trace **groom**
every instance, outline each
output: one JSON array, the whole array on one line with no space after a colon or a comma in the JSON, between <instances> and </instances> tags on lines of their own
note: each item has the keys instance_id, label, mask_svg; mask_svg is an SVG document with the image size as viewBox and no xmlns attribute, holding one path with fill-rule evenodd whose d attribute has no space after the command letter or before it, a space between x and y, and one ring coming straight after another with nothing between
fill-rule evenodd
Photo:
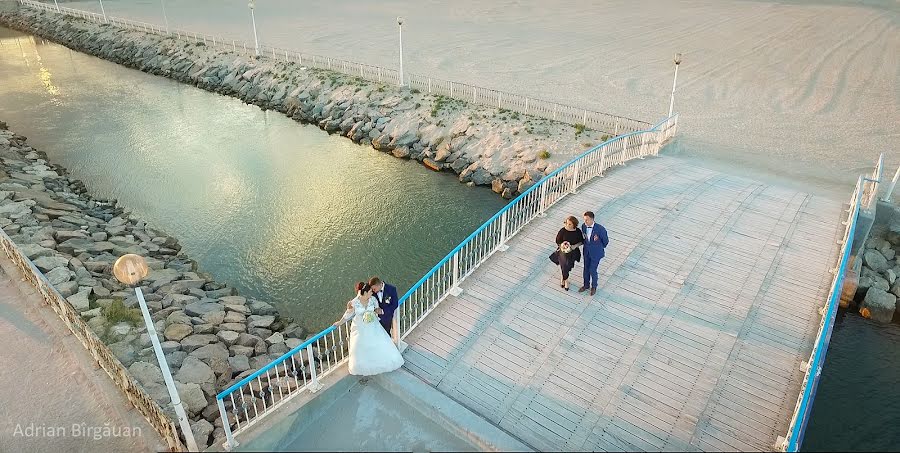
<instances>
[{"instance_id":1,"label":"groom","mask_svg":"<svg viewBox=\"0 0 900 453\"><path fill-rule=\"evenodd\" d=\"M373 294L379 302L379 308L383 309L383 313L380 317L381 324L388 334L391 334L394 310L396 310L399 300L396 287L385 283L378 277L374 276L369 280L369 284L372 288Z\"/></svg>"},{"instance_id":2,"label":"groom","mask_svg":"<svg viewBox=\"0 0 900 453\"><path fill-rule=\"evenodd\" d=\"M601 259L605 257L605 247L609 244L608 235L606 229L601 225L594 222L595 216L593 212L588 211L583 214L584 222L581 227L584 237L583 253L584 263L583 284L579 291L584 293L590 286L590 296L595 295L598 284L598 267Z\"/></svg>"}]
</instances>

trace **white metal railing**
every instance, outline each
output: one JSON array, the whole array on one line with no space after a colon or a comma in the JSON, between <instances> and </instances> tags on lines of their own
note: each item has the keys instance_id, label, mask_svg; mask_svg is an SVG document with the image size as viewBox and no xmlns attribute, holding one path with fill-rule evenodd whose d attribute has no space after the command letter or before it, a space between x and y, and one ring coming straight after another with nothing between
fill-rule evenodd
<instances>
[{"instance_id":1,"label":"white metal railing","mask_svg":"<svg viewBox=\"0 0 900 453\"><path fill-rule=\"evenodd\" d=\"M582 124L589 128L616 135L648 129L652 124L643 121L575 107L486 88L414 74L407 74L409 87L425 93L445 96L466 101L473 104L508 110L570 124Z\"/></svg>"},{"instance_id":2,"label":"white metal railing","mask_svg":"<svg viewBox=\"0 0 900 453\"><path fill-rule=\"evenodd\" d=\"M405 74L409 87L427 93L463 100L472 104L508 110L574 125L578 124L616 136L625 133L649 129L651 124L643 121L566 105L458 82L444 80L416 74ZM47 12L60 13L98 23L107 23L127 29L200 41L209 46L250 56L255 55L255 49L245 40L222 37L175 29L149 23L62 7L52 5L33 0L19 0L20 4ZM260 57L296 63L303 66L334 71L381 83L400 84L400 73L395 69L387 68L301 52L281 47L260 44L259 51Z\"/></svg>"},{"instance_id":3,"label":"white metal railing","mask_svg":"<svg viewBox=\"0 0 900 453\"><path fill-rule=\"evenodd\" d=\"M801 365L805 374L801 385L802 391L798 396L786 435L778 439L775 446L781 451L799 451L810 415L818 384L824 364L843 288L844 275L847 268L857 226L860 210L870 208L877 194L883 167L883 153L869 178L863 175L859 176L857 184L851 196L847 219L843 224L845 228L843 236L840 242L841 246L836 268L830 270L834 275L827 300L821 311L822 318L814 344L808 360Z\"/></svg>"},{"instance_id":4,"label":"white metal railing","mask_svg":"<svg viewBox=\"0 0 900 453\"><path fill-rule=\"evenodd\" d=\"M663 144L675 135L679 116L675 115L648 129L616 137L592 148L543 178L504 207L454 249L401 297L395 316L395 342L404 338L442 301L459 290L460 283L525 226L529 221L541 215L558 201L595 177L603 175L608 169L634 159L657 155ZM306 390L314 392L320 388L320 379L336 369L348 359L349 333L348 325L327 328L266 366L220 393L216 397L229 448L236 446L235 436L252 426L283 403Z\"/></svg>"},{"instance_id":5,"label":"white metal railing","mask_svg":"<svg viewBox=\"0 0 900 453\"><path fill-rule=\"evenodd\" d=\"M248 55L253 54L253 49L249 48L245 40L234 39L171 28L150 23L112 16L105 17L101 14L65 7L61 7L57 10L56 6L33 0L18 0L21 5L44 11L61 14L82 19L100 24L106 23L129 30L133 30L148 33L168 36L178 39L192 39L210 46Z\"/></svg>"},{"instance_id":6,"label":"white metal railing","mask_svg":"<svg viewBox=\"0 0 900 453\"><path fill-rule=\"evenodd\" d=\"M514 236L531 220L541 215L555 203L595 177L603 175L606 170L634 159L657 154L665 142L676 134L678 115L673 115L649 129L618 136L592 148L543 178L508 204L454 249L402 297L397 312L400 337L404 338L446 297L459 291L459 285L496 251L504 249L507 241Z\"/></svg>"}]
</instances>

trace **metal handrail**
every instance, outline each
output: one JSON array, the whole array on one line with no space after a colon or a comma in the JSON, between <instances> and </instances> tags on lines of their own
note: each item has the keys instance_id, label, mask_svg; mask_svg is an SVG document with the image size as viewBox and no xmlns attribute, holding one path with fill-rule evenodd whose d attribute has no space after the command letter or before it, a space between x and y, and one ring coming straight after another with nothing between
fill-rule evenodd
<instances>
[{"instance_id":1,"label":"metal handrail","mask_svg":"<svg viewBox=\"0 0 900 453\"><path fill-rule=\"evenodd\" d=\"M803 390L798 397L785 439L780 439L776 447L783 451L795 452L799 451L808 422L832 332L842 290L845 272L847 268L860 210L865 203L864 194L874 198L881 173L883 155L872 174L873 179L867 178L863 175L859 176L856 187L851 197L845 229L837 268L833 270L834 276L827 301L823 311L823 316L809 360L803 363L805 370L804 379L801 386Z\"/></svg>"},{"instance_id":2,"label":"metal handrail","mask_svg":"<svg viewBox=\"0 0 900 453\"><path fill-rule=\"evenodd\" d=\"M629 160L657 154L664 143L675 135L679 115L675 115L644 131L634 132L613 138L591 148L550 173L510 202L471 234L457 246L400 298L395 315L397 322L395 330L396 341L406 337L441 301L458 290L458 285L494 252L503 249L505 243L530 221L567 195L613 166L622 165ZM317 391L321 385L319 379L335 370L348 359L349 328L342 325L329 327L308 339L267 365L219 393L216 397L226 434L226 445L233 447L237 445L234 436L252 426L273 409L304 390ZM493 235L488 249L475 247L485 233ZM452 263L456 271L445 268ZM450 285L442 284L449 276ZM232 421L238 426L231 431ZM426 292L431 298L423 297Z\"/></svg>"}]
</instances>

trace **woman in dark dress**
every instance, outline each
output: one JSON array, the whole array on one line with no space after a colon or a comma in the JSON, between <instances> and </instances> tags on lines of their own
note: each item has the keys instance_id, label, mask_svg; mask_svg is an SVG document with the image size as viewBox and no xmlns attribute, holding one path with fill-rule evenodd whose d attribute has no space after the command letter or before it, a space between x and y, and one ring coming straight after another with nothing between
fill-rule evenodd
<instances>
[{"instance_id":1,"label":"woman in dark dress","mask_svg":"<svg viewBox=\"0 0 900 453\"><path fill-rule=\"evenodd\" d=\"M575 263L581 259L581 253L579 247L584 241L584 237L579 225L578 219L573 216L569 216L564 223L565 226L558 231L556 238L556 243L558 246L558 259L562 274L561 287L568 291L569 287L568 282L569 274Z\"/></svg>"}]
</instances>

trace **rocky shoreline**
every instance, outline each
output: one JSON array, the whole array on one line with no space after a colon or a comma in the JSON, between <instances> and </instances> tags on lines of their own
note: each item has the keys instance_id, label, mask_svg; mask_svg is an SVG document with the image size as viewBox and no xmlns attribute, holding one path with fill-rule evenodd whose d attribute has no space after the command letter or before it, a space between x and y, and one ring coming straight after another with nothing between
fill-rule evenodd
<instances>
[{"instance_id":1,"label":"rocky shoreline","mask_svg":"<svg viewBox=\"0 0 900 453\"><path fill-rule=\"evenodd\" d=\"M407 159L414 159L435 170L455 172L463 183L488 186L505 198L511 198L525 190L546 174L588 148L607 139L608 135L601 132L503 110L472 105L458 100L365 80L331 71L307 68L293 62L280 62L265 58L256 61L233 52L210 48L199 42L122 29L108 24L97 24L80 19L19 8L17 12L0 13L0 24L63 44L70 48L149 73L164 76L214 92L239 98L245 102L281 112L299 122L315 124L327 132L343 135L358 143Z\"/></svg>"},{"instance_id":2,"label":"rocky shoreline","mask_svg":"<svg viewBox=\"0 0 900 453\"><path fill-rule=\"evenodd\" d=\"M174 421L175 416L133 291L116 281L110 270L112 263L123 254L134 253L145 257L151 270L142 288L180 395L190 416L198 445L204 449L214 439L225 439L215 399L217 393L302 343L307 333L290 318L281 317L271 304L238 295L235 289L198 270L196 263L183 254L177 240L147 225L111 201L95 199L87 194L83 183L68 177L65 169L48 162L45 154L28 146L25 138L8 130L5 123L0 122L0 225L21 250L80 314L136 379Z\"/></svg>"},{"instance_id":3,"label":"rocky shoreline","mask_svg":"<svg viewBox=\"0 0 900 453\"><path fill-rule=\"evenodd\" d=\"M900 320L900 258L900 223L892 223L888 229L873 229L872 234L865 242L864 249L859 252L862 263L854 299L862 316L883 323L890 323L894 319Z\"/></svg>"}]
</instances>

